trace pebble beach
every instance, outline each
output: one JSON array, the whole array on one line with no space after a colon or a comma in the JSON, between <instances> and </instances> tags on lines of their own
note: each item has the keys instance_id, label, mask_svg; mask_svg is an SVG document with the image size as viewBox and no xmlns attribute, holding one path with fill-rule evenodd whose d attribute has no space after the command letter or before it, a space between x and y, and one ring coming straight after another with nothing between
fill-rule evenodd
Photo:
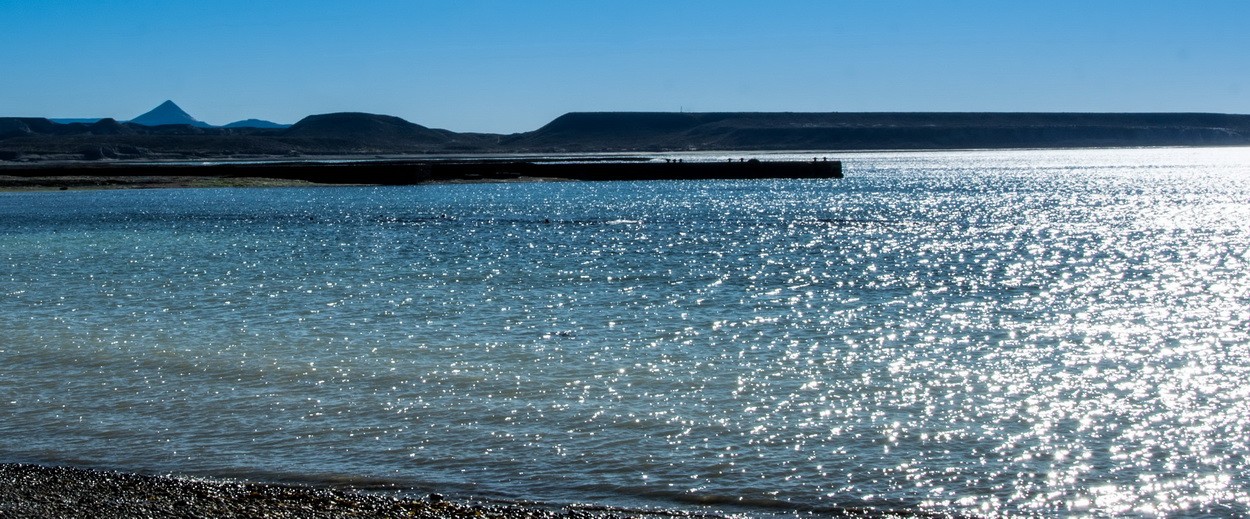
<instances>
[{"instance_id":1,"label":"pebble beach","mask_svg":"<svg viewBox=\"0 0 1250 519\"><path fill-rule=\"evenodd\" d=\"M488 504L459 502L432 495L420 499L381 494L302 486L208 480L23 464L0 464L0 518L103 517L126 518L150 517L283 518L530 518L538 519L579 518L609 519L635 517L710 517L714 516L668 512L587 510L571 507L550 509L509 504Z\"/></svg>"}]
</instances>

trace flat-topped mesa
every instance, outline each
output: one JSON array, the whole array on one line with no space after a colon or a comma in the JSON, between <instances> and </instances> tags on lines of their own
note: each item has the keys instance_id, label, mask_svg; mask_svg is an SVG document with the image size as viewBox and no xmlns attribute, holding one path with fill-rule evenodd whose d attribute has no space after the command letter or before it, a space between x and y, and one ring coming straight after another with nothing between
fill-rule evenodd
<instances>
[{"instance_id":1,"label":"flat-topped mesa","mask_svg":"<svg viewBox=\"0 0 1250 519\"><path fill-rule=\"evenodd\" d=\"M504 141L517 149L552 149L572 151L611 150L683 150L934 149L1231 145L1250 145L1250 115L1195 113L1092 113L858 112L800 113L768 112L671 113L667 112L573 112L561 116L541 128Z\"/></svg>"}]
</instances>

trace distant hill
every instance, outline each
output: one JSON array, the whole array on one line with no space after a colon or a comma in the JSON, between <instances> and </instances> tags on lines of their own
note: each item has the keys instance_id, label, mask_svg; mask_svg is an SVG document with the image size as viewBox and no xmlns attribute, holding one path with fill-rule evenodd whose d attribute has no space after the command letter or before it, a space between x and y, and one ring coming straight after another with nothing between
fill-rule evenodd
<instances>
[{"instance_id":1,"label":"distant hill","mask_svg":"<svg viewBox=\"0 0 1250 519\"><path fill-rule=\"evenodd\" d=\"M362 152L420 152L447 149L481 149L497 140L497 136L482 134L462 134L440 129L432 129L393 116L363 113L347 112L317 115L306 117L285 130L282 135L287 138L316 139L331 149L349 149Z\"/></svg>"},{"instance_id":2,"label":"distant hill","mask_svg":"<svg viewBox=\"0 0 1250 519\"><path fill-rule=\"evenodd\" d=\"M274 139L271 134L277 130L250 128L232 129L194 126L183 124L150 126L104 118L91 124L81 123L59 124L44 118L0 118L0 161L88 160L115 159L181 160L200 158L242 156L248 157L275 156L309 153L312 149Z\"/></svg>"},{"instance_id":3,"label":"distant hill","mask_svg":"<svg viewBox=\"0 0 1250 519\"><path fill-rule=\"evenodd\" d=\"M88 124L95 123L103 118L51 118L50 121L60 124L82 123Z\"/></svg>"},{"instance_id":4,"label":"distant hill","mask_svg":"<svg viewBox=\"0 0 1250 519\"><path fill-rule=\"evenodd\" d=\"M210 128L215 126L196 119L181 108L171 100L167 100L153 109L127 122L146 126L187 125L202 128ZM291 125L277 123L265 120L251 118L233 122L220 127L223 128L248 128L281 129L290 127ZM106 118L51 118L50 121L60 124L92 124Z\"/></svg>"},{"instance_id":5,"label":"distant hill","mask_svg":"<svg viewBox=\"0 0 1250 519\"><path fill-rule=\"evenodd\" d=\"M393 116L363 113L332 113L309 116L299 121L286 130L285 136L351 140L381 144L390 143L398 145L425 144L437 144L447 141L447 132L440 132Z\"/></svg>"},{"instance_id":6,"label":"distant hill","mask_svg":"<svg viewBox=\"0 0 1250 519\"><path fill-rule=\"evenodd\" d=\"M121 123L111 118L105 118L97 121L87 126L87 132L92 135L132 135L137 133L132 127Z\"/></svg>"},{"instance_id":7,"label":"distant hill","mask_svg":"<svg viewBox=\"0 0 1250 519\"><path fill-rule=\"evenodd\" d=\"M44 118L12 117L0 118L0 139L37 135L56 135L69 134L71 127L75 133L84 125L80 123L72 124L58 124Z\"/></svg>"},{"instance_id":8,"label":"distant hill","mask_svg":"<svg viewBox=\"0 0 1250 519\"><path fill-rule=\"evenodd\" d=\"M1185 146L1250 145L1250 115L1181 113L730 113L587 112L565 114L534 131L509 135L461 133L427 127L388 115L349 112L311 115L288 127L243 121L224 127L214 127L198 122L169 102L130 123L108 119L60 124L44 118L0 118L0 160L72 160L76 158L144 158L163 160L210 157L233 157L433 153L529 153L720 150L842 150ZM138 119L171 124L145 125Z\"/></svg>"},{"instance_id":9,"label":"distant hill","mask_svg":"<svg viewBox=\"0 0 1250 519\"><path fill-rule=\"evenodd\" d=\"M146 126L179 125L187 125L206 128L213 126L195 119L179 107L172 100L167 100L155 108L129 121L129 122Z\"/></svg>"},{"instance_id":10,"label":"distant hill","mask_svg":"<svg viewBox=\"0 0 1250 519\"><path fill-rule=\"evenodd\" d=\"M1214 114L984 113L678 113L604 112L566 114L537 130L505 140L506 145L520 149L578 151L643 150L945 149L964 148L1238 145L1250 144L1250 116Z\"/></svg>"},{"instance_id":11,"label":"distant hill","mask_svg":"<svg viewBox=\"0 0 1250 519\"><path fill-rule=\"evenodd\" d=\"M270 121L257 119L248 119L234 122L224 125L223 128L255 128L280 129L289 128L291 125L276 123Z\"/></svg>"}]
</instances>

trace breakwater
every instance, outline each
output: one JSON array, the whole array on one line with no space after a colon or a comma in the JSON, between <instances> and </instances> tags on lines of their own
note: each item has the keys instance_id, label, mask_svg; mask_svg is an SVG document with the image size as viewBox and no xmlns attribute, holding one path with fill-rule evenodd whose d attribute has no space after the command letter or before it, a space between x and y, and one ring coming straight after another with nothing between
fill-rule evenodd
<instances>
[{"instance_id":1,"label":"breakwater","mask_svg":"<svg viewBox=\"0 0 1250 519\"><path fill-rule=\"evenodd\" d=\"M472 160L400 160L329 162L197 163L131 163L18 166L0 169L0 175L20 177L163 176L235 178L247 177L289 179L331 184L374 184L401 185L446 181L502 181L532 178L541 179L592 181L635 180L805 178L843 178L841 161L762 161L755 159L689 162L674 159L660 160L629 160L589 159L541 161L476 159Z\"/></svg>"}]
</instances>

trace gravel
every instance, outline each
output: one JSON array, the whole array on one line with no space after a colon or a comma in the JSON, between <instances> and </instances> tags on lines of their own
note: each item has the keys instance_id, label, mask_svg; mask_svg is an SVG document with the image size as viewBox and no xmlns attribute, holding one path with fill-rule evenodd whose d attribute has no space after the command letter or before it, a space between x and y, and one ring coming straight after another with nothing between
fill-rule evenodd
<instances>
[{"instance_id":1,"label":"gravel","mask_svg":"<svg viewBox=\"0 0 1250 519\"><path fill-rule=\"evenodd\" d=\"M516 505L478 504L452 501L433 494L422 500L375 494L312 487L242 482L211 481L25 464L0 464L0 518L110 517L115 518L253 518L522 518L545 519L567 518L608 519L632 517L710 517L704 514L567 508L549 509Z\"/></svg>"}]
</instances>

